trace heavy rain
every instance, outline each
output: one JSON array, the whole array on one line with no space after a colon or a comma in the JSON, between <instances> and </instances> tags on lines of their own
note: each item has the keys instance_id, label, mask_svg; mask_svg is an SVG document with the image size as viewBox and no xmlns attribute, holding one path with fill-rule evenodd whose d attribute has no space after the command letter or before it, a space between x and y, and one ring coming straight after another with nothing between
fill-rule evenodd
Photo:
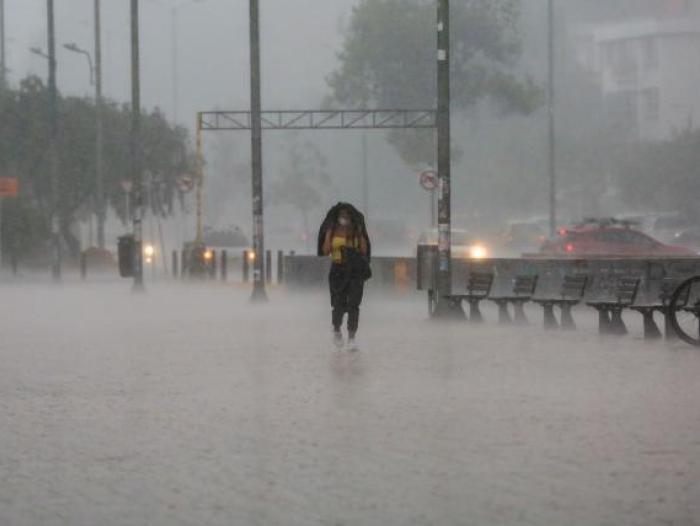
<instances>
[{"instance_id":1,"label":"heavy rain","mask_svg":"<svg viewBox=\"0 0 700 526\"><path fill-rule=\"evenodd\" d=\"M700 525L700 217L700 0L7 0L0 4L0 525L430 525Z\"/></svg>"}]
</instances>

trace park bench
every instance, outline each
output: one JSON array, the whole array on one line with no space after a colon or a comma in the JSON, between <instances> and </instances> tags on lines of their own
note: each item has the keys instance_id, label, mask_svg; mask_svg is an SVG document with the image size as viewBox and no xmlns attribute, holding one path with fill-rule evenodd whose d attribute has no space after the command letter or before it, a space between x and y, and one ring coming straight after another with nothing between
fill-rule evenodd
<instances>
[{"instance_id":1,"label":"park bench","mask_svg":"<svg viewBox=\"0 0 700 526\"><path fill-rule=\"evenodd\" d=\"M662 313L664 320L664 335L667 340L676 338L675 331L671 328L669 303L671 298L677 287L681 284L682 280L678 279L667 278L662 281L657 302L653 303L632 305L630 309L642 314L643 318L644 336L645 339L657 339L663 337L654 319L654 313L658 312ZM683 288L676 304L676 307L685 308L689 300L691 287Z\"/></svg>"},{"instance_id":2,"label":"park bench","mask_svg":"<svg viewBox=\"0 0 700 526\"><path fill-rule=\"evenodd\" d=\"M554 329L560 326L554 314L554 307L557 306L561 309L561 327L565 329L575 329L576 325L571 312L572 308L577 305L582 301L588 282L588 275L566 275L563 279L558 297L546 298L534 298L531 300L543 307L544 329Z\"/></svg>"},{"instance_id":3,"label":"park bench","mask_svg":"<svg viewBox=\"0 0 700 526\"><path fill-rule=\"evenodd\" d=\"M607 334L622 335L628 332L626 327L622 318L622 312L625 308L629 308L634 304L641 280L638 278L621 278L617 283L613 296L609 300L586 302L589 306L594 308L598 311L599 317L599 334Z\"/></svg>"},{"instance_id":4,"label":"park bench","mask_svg":"<svg viewBox=\"0 0 700 526\"><path fill-rule=\"evenodd\" d=\"M493 273L481 272L470 272L467 282L467 293L463 294L449 294L446 299L460 305L463 301L467 301L470 307L469 312L469 320L473 322L483 322L483 317L479 305L481 301L487 298L490 293L494 277Z\"/></svg>"},{"instance_id":5,"label":"park bench","mask_svg":"<svg viewBox=\"0 0 700 526\"><path fill-rule=\"evenodd\" d=\"M522 275L514 278L511 295L499 296L492 296L488 298L498 306L499 311L499 323L504 324L512 323L513 319L511 317L507 306L512 303L514 310L514 321L519 324L527 324L528 321L524 311L524 305L531 300L536 288L538 279L538 275Z\"/></svg>"}]
</instances>

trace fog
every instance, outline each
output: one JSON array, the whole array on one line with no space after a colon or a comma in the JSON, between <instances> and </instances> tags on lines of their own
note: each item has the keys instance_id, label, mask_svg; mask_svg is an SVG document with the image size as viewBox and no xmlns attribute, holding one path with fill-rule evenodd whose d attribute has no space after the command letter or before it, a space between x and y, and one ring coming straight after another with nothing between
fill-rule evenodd
<instances>
[{"instance_id":1,"label":"fog","mask_svg":"<svg viewBox=\"0 0 700 526\"><path fill-rule=\"evenodd\" d=\"M686 127L700 107L696 88L684 92L662 83L660 105L662 128L648 121L634 122L610 116L626 115L624 93L640 93L644 102L646 85L607 88L599 70L587 70L585 62L592 56L585 43L601 31L625 32L639 22L662 25L680 19L697 22L697 2L620 2L555 2L555 87L557 199L561 224L587 217L666 212L685 206L671 197L655 205L655 187L645 182L643 197L628 196L625 167L635 157L639 144L667 140ZM306 210L309 233L305 233L304 218L294 207L268 198L266 230L270 248L308 250L314 227L330 203L346 199L362 207L378 229L389 233L379 241L378 249L388 254L410 254L419 233L430 225L429 195L417 185L420 166L408 166L387 143L385 131L346 131L334 132L265 133L264 168L266 193L288 165L290 144L311 142L326 162L330 183L321 183L318 204ZM187 2L145 0L141 4L142 99L145 109L161 108L167 116L193 131L196 112L215 109L248 109L249 100L247 3L218 0ZM496 240L510 221L534 221L548 218L549 188L546 104L523 116L508 115L485 100L466 110L455 108L452 137L457 154L453 161L453 225ZM263 109L320 109L330 92L326 81L338 65L338 57L352 16L353 0L329 2L268 0L262 4ZM205 135L205 223L215 229L238 226L250 235L250 192L249 139L247 133L211 132ZM73 41L89 49L92 44L92 1L75 0L57 5L58 85L63 93L90 96L85 60L59 47ZM32 46L45 47L45 2L29 0L7 7L9 81L16 82L28 74L45 75L45 61L27 51ZM113 100L127 102L130 96L128 6L117 2L104 2L104 93ZM523 50L512 71L530 78L545 91L547 78L547 2L522 2L518 30ZM166 226L168 244L178 246L194 236L194 219L191 215ZM690 87L697 80L696 67L668 66L668 53L657 51L665 73ZM362 134L367 142L369 198L365 204L362 192ZM120 232L120 226L111 224L110 241ZM605 47L596 40L601 58L605 60ZM187 211L191 214L195 202L187 197Z\"/></svg>"},{"instance_id":2,"label":"fog","mask_svg":"<svg viewBox=\"0 0 700 526\"><path fill-rule=\"evenodd\" d=\"M69 42L93 50L93 0L55 0L59 92L67 98L63 132L87 131L89 137L64 164L86 176L59 183L64 196L83 198L59 225L64 238L63 276L50 283L50 197L36 189L49 180L44 135L0 126L0 176L20 179L20 198L2 198L0 270L0 525L326 525L383 524L604 525L696 525L700 520L700 353L683 342L643 340L642 316L625 310L626 337L601 337L596 311L583 305L574 309L578 331L543 330L541 307L527 304L528 326L499 326L496 306L484 301L484 324L430 320L425 291L414 291L413 258L420 235L432 226L430 194L419 185L419 172L435 166L435 152L423 153L431 138L376 130L264 132L265 249L315 253L318 227L330 205L348 200L365 213L375 255L409 258L374 260L361 311L357 350L333 346L328 292L315 258L298 258L298 280L324 284L302 290L287 267L287 282L267 282L269 302L253 303L239 256L252 240L250 136L247 132L204 132L204 233L239 228L248 239L229 248L229 279L216 274L189 253L191 268L174 280L170 254L195 238L195 193L173 191L162 215L146 212L143 241L156 246L145 265L146 293L117 277L117 237L132 229L130 203L119 184L133 176L128 171L128 114L117 111L131 100L129 1L102 0L104 93L124 134L110 162L125 161L110 176L105 250L85 253L95 246L92 122L86 120L93 94L85 58L63 48ZM660 236L655 220L674 215L665 242L697 229L700 153L700 0L555 0L553 47L557 226L568 226L585 217L634 217L639 229ZM483 241L487 256L516 256L537 251L550 230L547 1L515 0L521 11L504 15L514 35L474 27L477 67L495 38L500 76L454 68L452 115L452 226ZM204 110L247 110L250 106L248 2L243 0L141 0L141 96L148 123L175 144L159 175L170 183L194 166L195 115ZM380 105L434 108L431 90L397 88L432 85L432 72L407 80L413 56L398 64L387 61L399 79L385 92L334 90L361 6L401 6L401 0L261 0L262 109L283 110L360 107ZM46 79L46 60L29 50L46 47L45 0L4 0L9 91L0 84L0 110L6 120L33 108L14 93L31 74ZM694 272L696 257L679 261L637 260L633 269L646 268L638 296L648 301L666 274ZM416 26L402 26L359 49L378 56L409 29L433 31L433 11ZM512 224L540 227L535 243L515 250L504 247ZM501 289L530 259L494 265ZM629 262L618 261L601 267L606 291ZM564 272L554 259L539 285ZM464 291L466 276L454 272L453 290ZM473 0L451 6L481 5L486 21L489 1ZM382 80L365 74L372 89ZM366 164L368 192L362 191Z\"/></svg>"}]
</instances>

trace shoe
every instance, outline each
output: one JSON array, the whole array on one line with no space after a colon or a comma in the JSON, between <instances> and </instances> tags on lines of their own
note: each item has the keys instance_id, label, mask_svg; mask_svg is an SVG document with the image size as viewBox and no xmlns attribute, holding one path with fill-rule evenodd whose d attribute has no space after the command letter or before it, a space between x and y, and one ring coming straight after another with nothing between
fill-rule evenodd
<instances>
[{"instance_id":1,"label":"shoe","mask_svg":"<svg viewBox=\"0 0 700 526\"><path fill-rule=\"evenodd\" d=\"M350 337L348 340L346 348L347 351L352 352L358 351L359 349L357 345L356 341L354 337Z\"/></svg>"},{"instance_id":2,"label":"shoe","mask_svg":"<svg viewBox=\"0 0 700 526\"><path fill-rule=\"evenodd\" d=\"M336 347L336 348L340 349L343 347L344 343L343 337L341 331L334 331L333 334L333 342Z\"/></svg>"}]
</instances>

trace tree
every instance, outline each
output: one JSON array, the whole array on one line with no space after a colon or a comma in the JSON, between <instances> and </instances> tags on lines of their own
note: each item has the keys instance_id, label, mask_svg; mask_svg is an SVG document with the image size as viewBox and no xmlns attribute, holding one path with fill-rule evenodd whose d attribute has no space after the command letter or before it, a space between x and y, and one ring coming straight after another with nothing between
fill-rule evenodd
<instances>
[{"instance_id":1,"label":"tree","mask_svg":"<svg viewBox=\"0 0 700 526\"><path fill-rule=\"evenodd\" d=\"M629 158L620 171L619 188L622 199L632 206L643 205L648 208L658 211L678 210L689 218L695 220L700 219L700 207L696 199L700 192L700 131L686 131L671 140L660 143L640 145L635 154Z\"/></svg>"},{"instance_id":2,"label":"tree","mask_svg":"<svg viewBox=\"0 0 700 526\"><path fill-rule=\"evenodd\" d=\"M26 233L5 231L7 241L20 236L23 241L20 245L5 241L7 250L24 246L21 254L38 256L48 241L52 201L48 159L49 124L47 107L48 91L38 77L28 77L21 82L17 90L0 90L0 172L17 176L20 183L20 197L14 205L6 209L2 216L9 229L22 226ZM81 249L73 231L75 223L93 212L95 195L95 106L93 101L83 98L58 96L59 128L58 141L59 163L58 214L62 241L73 256ZM153 212L165 215L172 212L173 199L177 194L177 176L192 169L193 155L187 152L186 130L169 126L159 110L142 116L142 145L144 153L144 173L148 174L150 205ZM130 106L107 103L103 114L105 134L104 153L104 185L107 201L121 217L125 217L125 206L120 181L131 178L129 154ZM16 221L19 216L32 219Z\"/></svg>"},{"instance_id":3,"label":"tree","mask_svg":"<svg viewBox=\"0 0 700 526\"><path fill-rule=\"evenodd\" d=\"M270 200L272 204L288 205L294 208L301 216L307 251L310 247L309 212L318 208L319 204L326 201L325 197L332 186L331 178L327 170L327 161L315 144L309 141L300 141L295 138L290 143L288 150L288 160L279 177L271 182L270 191Z\"/></svg>"},{"instance_id":4,"label":"tree","mask_svg":"<svg viewBox=\"0 0 700 526\"><path fill-rule=\"evenodd\" d=\"M335 102L355 107L412 108L433 108L436 104L436 3L432 0L363 0L353 9L342 50L338 56L340 67L327 78ZM521 50L517 27L520 13L518 0L465 0L453 3L451 15L452 81L453 103L463 110L485 97L492 99L505 112L529 113L541 104L542 92L530 78L519 78L514 72ZM429 130L390 131L389 141L409 165L430 162L434 157L433 133Z\"/></svg>"}]
</instances>

